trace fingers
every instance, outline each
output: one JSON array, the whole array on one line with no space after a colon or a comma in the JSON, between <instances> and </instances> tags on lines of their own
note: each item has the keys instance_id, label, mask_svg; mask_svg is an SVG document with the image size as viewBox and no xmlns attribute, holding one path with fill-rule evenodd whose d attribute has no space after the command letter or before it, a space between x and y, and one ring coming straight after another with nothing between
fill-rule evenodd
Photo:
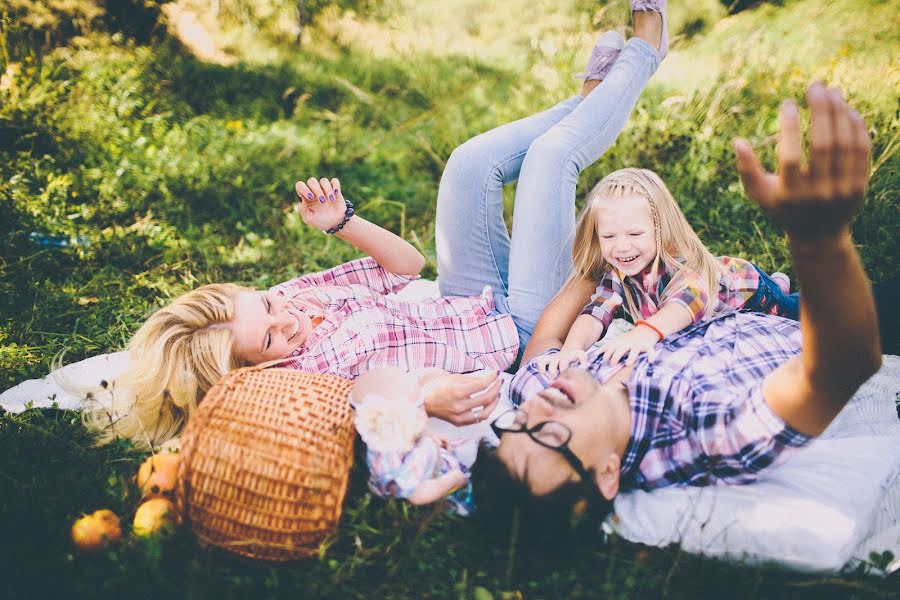
<instances>
[{"instance_id":1,"label":"fingers","mask_svg":"<svg viewBox=\"0 0 900 600\"><path fill-rule=\"evenodd\" d=\"M833 88L828 91L833 108L834 139L831 165L832 173L835 178L834 188L839 197L847 198L852 195L853 181L853 174L856 166L852 158L855 134L851 111L845 102L839 90Z\"/></svg>"},{"instance_id":2,"label":"fingers","mask_svg":"<svg viewBox=\"0 0 900 600\"><path fill-rule=\"evenodd\" d=\"M321 203L325 203L325 195L318 180L315 178L310 178L306 180L306 185L314 195L315 199L316 199Z\"/></svg>"},{"instance_id":3,"label":"fingers","mask_svg":"<svg viewBox=\"0 0 900 600\"><path fill-rule=\"evenodd\" d=\"M738 172L747 195L765 208L771 203L770 192L767 188L767 174L747 139L739 138L734 140L733 145L735 152Z\"/></svg>"},{"instance_id":4,"label":"fingers","mask_svg":"<svg viewBox=\"0 0 900 600\"><path fill-rule=\"evenodd\" d=\"M812 186L816 196L820 198L830 198L833 192L832 183L832 161L835 130L833 97L823 84L816 82L807 89L807 100L810 110L809 157L809 171Z\"/></svg>"},{"instance_id":5,"label":"fingers","mask_svg":"<svg viewBox=\"0 0 900 600\"><path fill-rule=\"evenodd\" d=\"M326 201L331 201L332 203L335 199L334 191L331 184L330 180L326 178L321 178L319 181L320 187L325 197Z\"/></svg>"},{"instance_id":6,"label":"fingers","mask_svg":"<svg viewBox=\"0 0 900 600\"><path fill-rule=\"evenodd\" d=\"M306 201L315 201L316 197L315 195L305 183L301 181L297 181L295 185L295 190L299 198Z\"/></svg>"},{"instance_id":7,"label":"fingers","mask_svg":"<svg viewBox=\"0 0 900 600\"><path fill-rule=\"evenodd\" d=\"M474 376L470 375L464 376L467 380L458 387L459 391L466 396L474 396L498 382L503 383L499 375L499 371L493 371L484 376Z\"/></svg>"},{"instance_id":8,"label":"fingers","mask_svg":"<svg viewBox=\"0 0 900 600\"><path fill-rule=\"evenodd\" d=\"M340 187L340 181L336 178L332 178L330 182L336 199L343 199L342 193Z\"/></svg>"},{"instance_id":9,"label":"fingers","mask_svg":"<svg viewBox=\"0 0 900 600\"><path fill-rule=\"evenodd\" d=\"M802 183L801 169L802 153L800 118L798 106L792 99L783 103L780 114L780 133L777 151L778 168L784 182L784 186L790 195L796 194Z\"/></svg>"},{"instance_id":10,"label":"fingers","mask_svg":"<svg viewBox=\"0 0 900 600\"><path fill-rule=\"evenodd\" d=\"M500 377L486 388L482 388L477 392L466 397L460 404L460 409L464 411L479 407L485 406L493 401L499 392L502 385L502 379Z\"/></svg>"},{"instance_id":11,"label":"fingers","mask_svg":"<svg viewBox=\"0 0 900 600\"><path fill-rule=\"evenodd\" d=\"M850 161L853 165L851 190L851 194L856 196L864 194L868 180L871 149L871 142L865 122L860 114L854 110L849 110L849 117L853 131L853 139L851 157Z\"/></svg>"}]
</instances>

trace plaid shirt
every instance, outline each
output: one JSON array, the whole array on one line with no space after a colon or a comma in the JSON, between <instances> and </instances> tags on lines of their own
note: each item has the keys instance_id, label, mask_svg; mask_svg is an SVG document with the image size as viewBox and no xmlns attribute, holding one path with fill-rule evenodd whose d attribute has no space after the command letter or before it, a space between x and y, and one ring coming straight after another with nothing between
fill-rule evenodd
<instances>
[{"instance_id":1,"label":"plaid shirt","mask_svg":"<svg viewBox=\"0 0 900 600\"><path fill-rule=\"evenodd\" d=\"M273 287L273 292L294 297L300 306L309 306L325 317L302 346L281 366L309 372L328 373L352 379L369 370L381 366L396 366L409 370L437 367L453 373L463 373L483 369L507 369L515 359L519 344L518 333L510 315L495 313L492 291L487 286L481 296L437 298L408 303L390 295L399 291L417 277L393 274L380 267L373 258L367 257L345 263L326 271L305 275Z\"/></svg>"},{"instance_id":2,"label":"plaid shirt","mask_svg":"<svg viewBox=\"0 0 900 600\"><path fill-rule=\"evenodd\" d=\"M381 497L391 497L408 498L412 496L420 484L455 470L461 471L467 478L471 475L469 467L455 455L453 449L466 442L458 442L447 449L441 448L432 437L426 434L421 437L413 448L407 451L379 452L367 449L367 462L369 469L369 490ZM471 482L467 480L467 484L447 495L447 499L452 507L461 515L468 515L474 507Z\"/></svg>"},{"instance_id":3,"label":"plaid shirt","mask_svg":"<svg viewBox=\"0 0 900 600\"><path fill-rule=\"evenodd\" d=\"M624 282L616 270L608 271L601 280L590 303L584 307L581 314L592 315L603 323L605 332L619 307L628 313L628 306L624 301L624 285L627 288L641 315L631 315L633 320L648 318L657 313L661 306L660 299L665 289L673 282L682 289L665 301L680 303L691 313L694 325L703 319L705 308L710 298L698 273L682 268L674 277L660 263L657 277L652 277L649 268L640 274L640 281L632 277L626 277ZM717 259L722 266L718 299L714 314L740 309L754 294L758 286L759 275L752 263L742 259L724 256Z\"/></svg>"},{"instance_id":4,"label":"plaid shirt","mask_svg":"<svg viewBox=\"0 0 900 600\"><path fill-rule=\"evenodd\" d=\"M800 326L796 321L756 313L733 312L688 328L665 339L656 346L656 357L651 364L644 353L639 357L626 385L631 405L631 435L622 461L621 482L623 489L652 489L675 485L739 484L753 481L759 472L787 450L805 445L811 438L793 429L772 411L762 396L763 378L800 351ZM518 372L512 383L512 401L518 405L546 387L549 383L532 361ZM613 366L599 355L596 347L588 353L588 370L598 382L606 382L622 365Z\"/></svg>"}]
</instances>

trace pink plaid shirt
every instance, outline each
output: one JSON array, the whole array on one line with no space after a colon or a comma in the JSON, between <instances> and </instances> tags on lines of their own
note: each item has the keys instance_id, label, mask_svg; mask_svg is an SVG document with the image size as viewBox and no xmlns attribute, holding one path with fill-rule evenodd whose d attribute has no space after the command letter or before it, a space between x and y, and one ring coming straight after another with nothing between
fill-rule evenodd
<instances>
[{"instance_id":1,"label":"pink plaid shirt","mask_svg":"<svg viewBox=\"0 0 900 600\"><path fill-rule=\"evenodd\" d=\"M624 286L627 285L641 315L629 315L635 320L648 318L657 313L662 306L660 299L664 291L672 282L683 287L678 293L670 297L667 301L681 304L691 313L694 325L702 321L709 296L698 274L688 269L683 269L673 276L660 263L658 276L654 286L649 267L637 277L626 277L624 283L616 271L608 271L601 280L590 303L584 307L581 314L589 314L600 320L607 331L615 313L620 307L628 312L628 305L624 301ZM739 309L753 296L759 284L759 275L752 263L743 259L724 256L718 258L723 270L713 315Z\"/></svg>"},{"instance_id":2,"label":"pink plaid shirt","mask_svg":"<svg viewBox=\"0 0 900 600\"><path fill-rule=\"evenodd\" d=\"M328 373L352 379L371 369L382 366L396 366L409 370L438 367L452 373L462 373L484 369L506 370L515 360L519 344L518 333L510 315L495 312L492 290L487 286L479 297L445 297L414 302L401 301L393 295L419 276L404 276L388 272L369 256L342 264L326 271L304 275L273 287L270 291L293 297L300 307L308 306L325 318L311 333L303 346L294 351L288 361L280 366L309 372Z\"/></svg>"}]
</instances>

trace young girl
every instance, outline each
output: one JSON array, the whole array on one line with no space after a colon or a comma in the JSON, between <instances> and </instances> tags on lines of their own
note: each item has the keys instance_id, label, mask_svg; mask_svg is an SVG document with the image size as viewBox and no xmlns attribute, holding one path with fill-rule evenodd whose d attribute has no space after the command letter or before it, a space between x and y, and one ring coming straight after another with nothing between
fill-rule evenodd
<instances>
[{"instance_id":1,"label":"young girl","mask_svg":"<svg viewBox=\"0 0 900 600\"><path fill-rule=\"evenodd\" d=\"M799 309L798 294L788 295L789 279L780 273L770 276L746 260L725 256L716 258L706 248L691 227L663 182L656 174L648 170L628 168L614 172L599 182L589 194L577 227L573 255L575 276L599 282L591 302L584 307L570 329L560 352L540 359L540 365L550 377L572 364L581 364L586 358L586 350L606 334L615 312L620 308L635 321L636 328L607 344L602 351L612 363L618 363L627 353L630 366L641 352L652 354L654 345L665 337L719 313L740 309L768 313L798 319Z\"/></svg>"}]
</instances>

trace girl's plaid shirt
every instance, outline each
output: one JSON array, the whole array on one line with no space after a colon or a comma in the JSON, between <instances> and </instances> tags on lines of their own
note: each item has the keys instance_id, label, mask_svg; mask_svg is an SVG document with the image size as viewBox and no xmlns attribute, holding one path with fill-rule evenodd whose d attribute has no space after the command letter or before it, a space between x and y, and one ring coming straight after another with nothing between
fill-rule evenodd
<instances>
[{"instance_id":1,"label":"girl's plaid shirt","mask_svg":"<svg viewBox=\"0 0 900 600\"><path fill-rule=\"evenodd\" d=\"M446 297L413 302L403 301L392 295L419 277L397 275L386 271L371 257L349 261L329 270L305 275L273 287L271 291L295 298L300 306L308 306L325 316L306 341L282 366L309 372L328 373L352 379L369 370L381 366L396 366L409 370L438 367L452 373L462 373L484 369L506 370L515 359L519 344L518 333L510 315L495 312L492 290L487 286L479 297Z\"/></svg>"},{"instance_id":2,"label":"girl's plaid shirt","mask_svg":"<svg viewBox=\"0 0 900 600\"><path fill-rule=\"evenodd\" d=\"M702 320L709 296L705 290L706 286L697 273L685 268L674 275L665 270L664 265L660 264L657 277L651 277L650 266L638 276L621 278L615 271L608 271L601 280L589 304L584 307L581 314L590 314L602 322L606 332L615 313L620 307L627 312L629 307L624 302L624 287L627 286L631 296L635 301L640 314L631 316L633 320L650 318L661 308L660 299L665 289L672 284L682 288L666 301L683 305L690 313L695 324ZM743 259L723 256L718 258L721 268L720 284L713 315L740 309L754 294L759 284L759 275L752 263Z\"/></svg>"}]
</instances>

